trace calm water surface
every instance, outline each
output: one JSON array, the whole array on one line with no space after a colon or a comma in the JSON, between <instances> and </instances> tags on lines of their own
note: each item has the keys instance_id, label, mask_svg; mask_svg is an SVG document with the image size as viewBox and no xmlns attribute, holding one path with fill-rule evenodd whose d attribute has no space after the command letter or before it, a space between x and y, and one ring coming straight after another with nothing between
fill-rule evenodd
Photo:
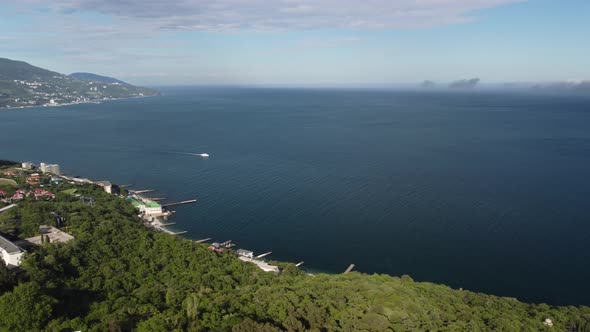
<instances>
[{"instance_id":1,"label":"calm water surface","mask_svg":"<svg viewBox=\"0 0 590 332\"><path fill-rule=\"evenodd\" d=\"M178 207L174 222L192 238L232 239L242 247L258 252L272 251L275 259L304 262L310 268L341 273L352 262L364 273L410 274L416 280L434 282L537 302L590 305L590 98L489 93L457 94L382 91L209 88L164 89L164 96L91 105L0 111L0 158L60 163L64 171L98 180L108 179L117 183L134 183L138 189L157 189L156 195L174 200L199 198L198 204ZM208 160L183 153L210 153Z\"/></svg>"}]
</instances>

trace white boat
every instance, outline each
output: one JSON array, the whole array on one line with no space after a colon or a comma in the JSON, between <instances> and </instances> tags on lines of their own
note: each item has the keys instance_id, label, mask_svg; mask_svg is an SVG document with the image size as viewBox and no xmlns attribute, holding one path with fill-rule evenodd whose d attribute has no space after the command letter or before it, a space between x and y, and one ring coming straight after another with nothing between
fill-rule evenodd
<instances>
[{"instance_id":1,"label":"white boat","mask_svg":"<svg viewBox=\"0 0 590 332\"><path fill-rule=\"evenodd\" d=\"M204 158L210 157L208 156L210 155L206 153L202 153L198 155Z\"/></svg>"}]
</instances>

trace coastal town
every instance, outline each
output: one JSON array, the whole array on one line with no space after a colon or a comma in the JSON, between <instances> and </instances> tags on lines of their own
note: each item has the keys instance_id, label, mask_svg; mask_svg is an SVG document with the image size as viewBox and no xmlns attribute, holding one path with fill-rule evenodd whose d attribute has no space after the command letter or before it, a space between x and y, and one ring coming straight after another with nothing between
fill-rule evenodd
<instances>
[{"instance_id":1,"label":"coastal town","mask_svg":"<svg viewBox=\"0 0 590 332\"><path fill-rule=\"evenodd\" d=\"M136 98L157 95L157 91L147 88L139 87L108 77L87 73L75 73L66 75L34 66L24 62L4 58L0 58L0 109L17 108L58 106L88 103L97 103L107 100L130 98Z\"/></svg>"},{"instance_id":2,"label":"coastal town","mask_svg":"<svg viewBox=\"0 0 590 332\"><path fill-rule=\"evenodd\" d=\"M162 232L175 236L187 233L186 231L172 231L166 227L175 224L168 219L176 212L168 209L173 206L196 203L196 199L167 203L160 203L161 198L153 198L146 195L154 190L139 190L125 189L131 185L120 186L107 181L94 181L90 179L70 176L62 173L60 165L40 162L39 166L31 162L22 162L19 167L11 167L0 170L0 195L0 214L18 208L19 203L25 200L32 200L55 201L58 191L77 197L83 202L93 205L95 199L78 194L74 186L83 186L87 185L100 187L104 192L119 197L135 208L137 212L137 216L144 226L158 232ZM21 239L11 240L0 233L0 252L5 264L10 268L18 268L28 248L48 243L63 243L73 240L74 236L59 228L63 220L63 216L55 215L56 226L40 225L38 236ZM226 252L234 253L242 262L254 264L264 272L280 273L280 267L269 263L262 259L272 253L268 252L255 256L253 251L242 249L234 250L235 245L231 240L207 243L213 238L207 238L193 241L205 245L209 249L219 254ZM62 191L64 183L74 187ZM296 266L300 266L304 262L300 262Z\"/></svg>"},{"instance_id":3,"label":"coastal town","mask_svg":"<svg viewBox=\"0 0 590 332\"><path fill-rule=\"evenodd\" d=\"M61 76L53 76L52 80L43 82L35 80L13 80L12 83L23 92L11 100L7 100L5 105L0 104L0 108L4 107L9 108L19 108L39 106L60 106L87 103L96 103L102 101L121 98L117 89L125 88L121 83L87 82L80 83L75 80L71 82L66 78ZM134 92L124 96L127 98L146 96L143 92ZM63 83L78 83L73 87L64 87Z\"/></svg>"}]
</instances>

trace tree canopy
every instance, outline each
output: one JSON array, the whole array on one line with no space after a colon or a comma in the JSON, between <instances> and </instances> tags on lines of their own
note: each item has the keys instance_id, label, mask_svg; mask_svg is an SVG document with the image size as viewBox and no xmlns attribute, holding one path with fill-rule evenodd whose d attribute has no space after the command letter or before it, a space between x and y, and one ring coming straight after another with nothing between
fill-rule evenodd
<instances>
[{"instance_id":1,"label":"tree canopy","mask_svg":"<svg viewBox=\"0 0 590 332\"><path fill-rule=\"evenodd\" d=\"M320 274L313 276L305 274L292 264L282 263L282 274L265 273L254 266L241 262L232 252L214 253L202 244L146 229L140 222L133 207L122 199L103 192L100 188L88 185L77 187L76 193L95 198L93 208L68 192L72 185L62 184L53 191L58 194L54 202L26 198L18 207L0 216L0 227L6 236L20 238L37 235L39 224L56 224L52 212L67 218L63 230L75 236L75 240L63 244L45 243L29 250L22 263L22 271L17 275L0 267L0 331L241 331L565 331L590 331L590 307L559 307L523 303L516 300L454 289L441 285L413 281L409 276L367 275L356 272L337 275ZM549 327L543 323L549 317L555 326Z\"/></svg>"}]
</instances>

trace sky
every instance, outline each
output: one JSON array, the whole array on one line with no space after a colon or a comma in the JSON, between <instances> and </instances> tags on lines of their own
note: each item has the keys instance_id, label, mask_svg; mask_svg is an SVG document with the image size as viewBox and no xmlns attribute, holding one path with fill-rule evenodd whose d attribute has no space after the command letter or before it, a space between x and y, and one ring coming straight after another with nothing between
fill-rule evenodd
<instances>
[{"instance_id":1,"label":"sky","mask_svg":"<svg viewBox=\"0 0 590 332\"><path fill-rule=\"evenodd\" d=\"M226 84L313 85L360 85L417 84L422 81L449 82L461 79L479 78L484 83L523 82L545 82L590 79L590 0L268 0L53 0L1 0L0 8L0 57L22 60L44 68L67 74L82 71L111 76L140 85L222 85Z\"/></svg>"}]
</instances>

